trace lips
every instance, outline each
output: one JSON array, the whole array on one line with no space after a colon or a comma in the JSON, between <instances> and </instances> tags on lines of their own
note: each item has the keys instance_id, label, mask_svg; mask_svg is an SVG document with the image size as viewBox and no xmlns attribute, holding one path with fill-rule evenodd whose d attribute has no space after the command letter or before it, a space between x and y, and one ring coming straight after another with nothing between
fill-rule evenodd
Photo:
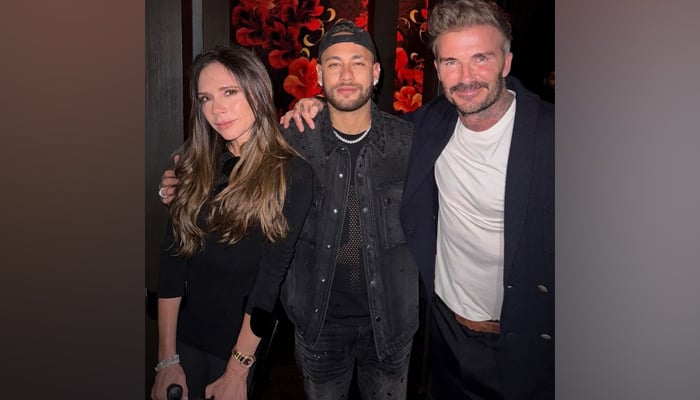
<instances>
[{"instance_id":1,"label":"lips","mask_svg":"<svg viewBox=\"0 0 700 400\"><path fill-rule=\"evenodd\" d=\"M343 86L336 89L336 92L342 95L345 95L354 93L358 91L358 88L357 88L353 86Z\"/></svg>"},{"instance_id":2,"label":"lips","mask_svg":"<svg viewBox=\"0 0 700 400\"><path fill-rule=\"evenodd\" d=\"M475 88L477 89L459 89L453 92L455 94L460 97L473 97L477 95L480 91L481 89L479 88Z\"/></svg>"},{"instance_id":3,"label":"lips","mask_svg":"<svg viewBox=\"0 0 700 400\"><path fill-rule=\"evenodd\" d=\"M226 121L224 122L219 122L215 124L217 129L224 129L228 128L234 124L236 122L234 121Z\"/></svg>"}]
</instances>

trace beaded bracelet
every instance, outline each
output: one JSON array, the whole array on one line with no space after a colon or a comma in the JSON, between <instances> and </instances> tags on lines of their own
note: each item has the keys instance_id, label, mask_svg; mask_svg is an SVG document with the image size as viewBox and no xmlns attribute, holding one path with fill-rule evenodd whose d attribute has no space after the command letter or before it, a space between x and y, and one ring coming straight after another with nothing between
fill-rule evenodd
<instances>
[{"instance_id":1,"label":"beaded bracelet","mask_svg":"<svg viewBox=\"0 0 700 400\"><path fill-rule=\"evenodd\" d=\"M155 372L157 372L166 367L172 365L181 363L180 362L179 356L180 355L176 354L175 355L165 359L159 362L155 367Z\"/></svg>"}]
</instances>

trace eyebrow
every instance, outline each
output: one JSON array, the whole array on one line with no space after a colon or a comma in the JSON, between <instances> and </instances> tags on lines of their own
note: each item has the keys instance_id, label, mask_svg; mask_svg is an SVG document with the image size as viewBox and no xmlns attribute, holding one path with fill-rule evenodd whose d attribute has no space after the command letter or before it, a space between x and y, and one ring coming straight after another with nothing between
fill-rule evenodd
<instances>
[{"instance_id":1,"label":"eyebrow","mask_svg":"<svg viewBox=\"0 0 700 400\"><path fill-rule=\"evenodd\" d=\"M488 52L483 52L477 53L471 56L473 57L471 58L476 57L483 56L490 57L495 55L497 53L493 51L486 51Z\"/></svg>"},{"instance_id":2,"label":"eyebrow","mask_svg":"<svg viewBox=\"0 0 700 400\"><path fill-rule=\"evenodd\" d=\"M488 51L486 52L482 52L476 53L468 57L471 59L472 58L484 56L487 57L491 57L493 56L497 53L492 51ZM448 61L454 61L459 59L456 57L440 57L438 60L439 64L440 63Z\"/></svg>"},{"instance_id":3,"label":"eyebrow","mask_svg":"<svg viewBox=\"0 0 700 400\"><path fill-rule=\"evenodd\" d=\"M438 60L440 62L450 60L455 60L458 58L454 57L439 57Z\"/></svg>"},{"instance_id":4,"label":"eyebrow","mask_svg":"<svg viewBox=\"0 0 700 400\"><path fill-rule=\"evenodd\" d=\"M218 90L219 92L224 91L228 89L234 89L241 90L241 88L240 86L232 85L226 85L218 88ZM203 91L199 91L198 90L197 95L208 94L210 93L208 92Z\"/></svg>"}]
</instances>

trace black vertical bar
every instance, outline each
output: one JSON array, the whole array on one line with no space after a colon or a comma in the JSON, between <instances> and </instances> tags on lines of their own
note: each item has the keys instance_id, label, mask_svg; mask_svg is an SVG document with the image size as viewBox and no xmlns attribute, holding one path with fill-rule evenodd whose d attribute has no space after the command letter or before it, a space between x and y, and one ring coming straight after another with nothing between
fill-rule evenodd
<instances>
[{"instance_id":1,"label":"black vertical bar","mask_svg":"<svg viewBox=\"0 0 700 400\"><path fill-rule=\"evenodd\" d=\"M181 0L182 16L182 55L183 77L183 119L184 135L183 140L187 140L189 136L189 113L191 105L191 101L189 92L190 80L190 73L189 73L193 58L192 15L192 0Z\"/></svg>"}]
</instances>

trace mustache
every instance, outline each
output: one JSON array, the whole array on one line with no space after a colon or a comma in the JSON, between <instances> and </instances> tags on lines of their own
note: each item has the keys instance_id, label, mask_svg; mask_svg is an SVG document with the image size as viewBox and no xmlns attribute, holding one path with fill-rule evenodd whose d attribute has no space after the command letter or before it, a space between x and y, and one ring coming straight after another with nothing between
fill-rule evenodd
<instances>
[{"instance_id":1,"label":"mustache","mask_svg":"<svg viewBox=\"0 0 700 400\"><path fill-rule=\"evenodd\" d=\"M449 93L451 94L457 91L464 90L471 90L483 88L488 89L488 83L484 82L473 82L475 83L468 84L460 83L456 85L449 88Z\"/></svg>"}]
</instances>

